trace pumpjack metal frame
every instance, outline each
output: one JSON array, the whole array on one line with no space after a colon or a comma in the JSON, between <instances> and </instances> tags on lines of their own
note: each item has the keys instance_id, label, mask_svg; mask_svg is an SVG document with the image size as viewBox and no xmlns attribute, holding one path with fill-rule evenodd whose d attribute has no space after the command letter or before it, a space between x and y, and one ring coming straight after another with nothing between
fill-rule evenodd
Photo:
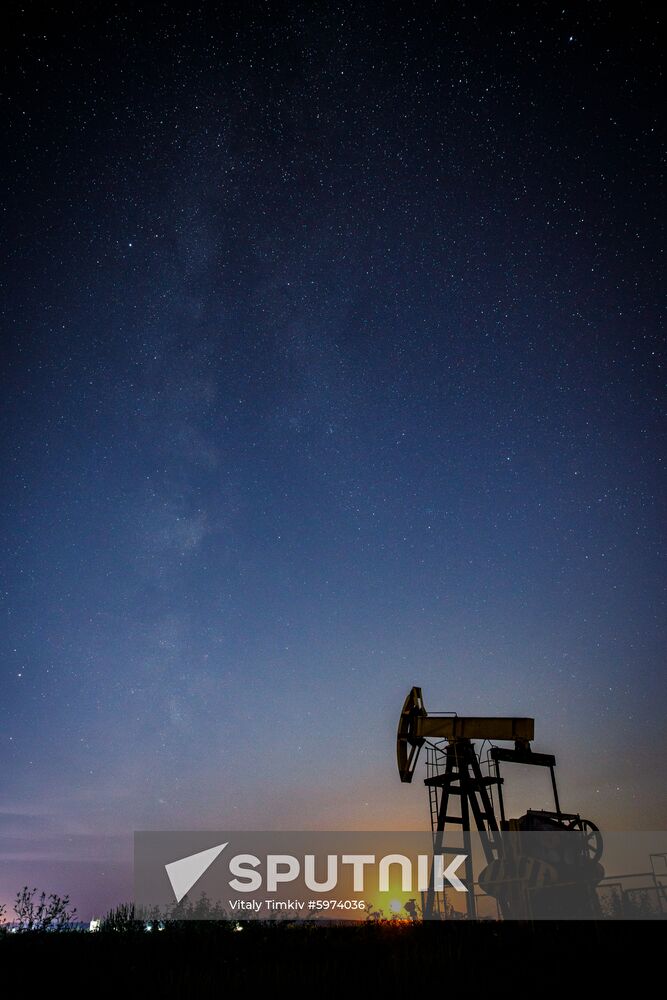
<instances>
[{"instance_id":1,"label":"pumpjack metal frame","mask_svg":"<svg viewBox=\"0 0 667 1000\"><path fill-rule=\"evenodd\" d=\"M578 815L563 814L560 809L554 769L556 761L553 755L531 752L530 742L534 737L534 719L525 717L462 717L452 714L427 714L420 687L413 687L406 699L400 716L397 735L397 762L401 782L411 782L421 748L427 740L447 740L447 745L436 752L444 756L444 771L436 767L436 773L424 779L429 791L435 854L466 854L465 881L471 888L466 897L467 917L476 917L473 865L470 834L472 817L479 834L487 865L503 856L500 832L510 827L505 815L500 768L500 761L549 767L556 811L542 814L563 821L579 821ZM492 747L489 755L495 773L484 776L473 739L514 741L514 749ZM458 826L463 836L463 843L452 845L444 842L446 829L450 825ZM432 917L435 909L435 891L431 884L423 901L424 917ZM495 786L498 791L500 825L496 816L490 791ZM460 804L458 811L453 811L452 806L457 800Z\"/></svg>"}]
</instances>

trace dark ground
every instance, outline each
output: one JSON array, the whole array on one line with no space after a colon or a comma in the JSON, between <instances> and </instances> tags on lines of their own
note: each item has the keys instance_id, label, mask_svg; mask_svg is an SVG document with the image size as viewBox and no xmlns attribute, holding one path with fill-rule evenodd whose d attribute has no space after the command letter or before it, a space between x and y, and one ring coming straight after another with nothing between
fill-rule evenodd
<instances>
[{"instance_id":1,"label":"dark ground","mask_svg":"<svg viewBox=\"0 0 667 1000\"><path fill-rule=\"evenodd\" d=\"M197 997L251 989L297 991L312 988L318 997L339 994L378 996L386 992L422 989L441 990L465 981L468 989L482 994L504 982L507 988L521 992L538 989L575 990L583 972L616 974L654 966L667 941L664 922L543 924L473 924L337 927L280 927L251 924L238 933L202 924L180 931L153 933L65 933L6 935L0 942L0 964L5 985L15 977L22 979L29 994L59 988L71 996L130 995Z\"/></svg>"}]
</instances>

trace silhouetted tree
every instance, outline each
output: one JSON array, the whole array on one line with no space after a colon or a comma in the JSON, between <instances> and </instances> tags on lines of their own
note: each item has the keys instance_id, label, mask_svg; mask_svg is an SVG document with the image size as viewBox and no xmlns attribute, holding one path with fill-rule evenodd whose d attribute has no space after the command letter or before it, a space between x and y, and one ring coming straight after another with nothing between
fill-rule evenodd
<instances>
[{"instance_id":1,"label":"silhouetted tree","mask_svg":"<svg viewBox=\"0 0 667 1000\"><path fill-rule=\"evenodd\" d=\"M61 931L67 929L76 914L76 908L69 908L70 904L69 896L61 897L54 893L47 895L43 892L35 899L37 889L24 886L17 894L14 906L16 917L16 926L18 931L43 931L50 930Z\"/></svg>"},{"instance_id":2,"label":"silhouetted tree","mask_svg":"<svg viewBox=\"0 0 667 1000\"><path fill-rule=\"evenodd\" d=\"M123 903L109 911L102 920L100 926L100 931L113 931L127 933L132 932L143 931L144 928L143 921L137 913L134 903Z\"/></svg>"}]
</instances>

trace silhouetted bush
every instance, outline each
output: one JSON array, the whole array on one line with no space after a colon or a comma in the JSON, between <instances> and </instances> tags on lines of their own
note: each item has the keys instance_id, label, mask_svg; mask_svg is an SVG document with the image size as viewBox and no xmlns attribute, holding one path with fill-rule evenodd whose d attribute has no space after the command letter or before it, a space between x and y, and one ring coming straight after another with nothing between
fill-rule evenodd
<instances>
[{"instance_id":1,"label":"silhouetted bush","mask_svg":"<svg viewBox=\"0 0 667 1000\"><path fill-rule=\"evenodd\" d=\"M14 906L16 917L14 928L19 932L42 931L61 931L69 929L76 912L76 908L69 908L70 902L69 896L60 897L56 894L47 894L43 891L36 899L37 889L24 886L17 894Z\"/></svg>"}]
</instances>

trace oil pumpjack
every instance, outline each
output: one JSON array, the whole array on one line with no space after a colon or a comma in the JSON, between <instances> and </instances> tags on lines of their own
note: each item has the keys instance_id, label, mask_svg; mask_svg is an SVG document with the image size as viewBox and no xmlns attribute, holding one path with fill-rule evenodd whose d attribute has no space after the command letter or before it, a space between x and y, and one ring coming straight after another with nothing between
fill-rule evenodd
<instances>
[{"instance_id":1,"label":"oil pumpjack","mask_svg":"<svg viewBox=\"0 0 667 1000\"><path fill-rule=\"evenodd\" d=\"M477 829L485 863L476 883L483 892L496 899L502 917L523 918L557 916L566 910L585 916L597 915L598 902L595 888L605 872L600 863L603 839L595 825L578 814L561 811L554 769L556 763L554 755L533 752L534 719L522 717L462 717L452 713L427 714L420 687L413 687L406 699L399 720L397 736L397 762L401 782L411 782L422 746L427 745L427 785L435 854L465 854L465 881L470 888L466 897L467 917L476 918L476 903L471 830ZM500 762L534 765L549 769L554 801L554 810L529 810L516 820L506 818ZM430 887L421 899L425 918L444 917L448 913L444 895ZM488 741L491 745L483 768L474 740ZM452 845L449 838L455 827L463 841ZM494 741L514 743L514 748L494 746ZM567 830L572 836L561 836Z\"/></svg>"}]
</instances>

